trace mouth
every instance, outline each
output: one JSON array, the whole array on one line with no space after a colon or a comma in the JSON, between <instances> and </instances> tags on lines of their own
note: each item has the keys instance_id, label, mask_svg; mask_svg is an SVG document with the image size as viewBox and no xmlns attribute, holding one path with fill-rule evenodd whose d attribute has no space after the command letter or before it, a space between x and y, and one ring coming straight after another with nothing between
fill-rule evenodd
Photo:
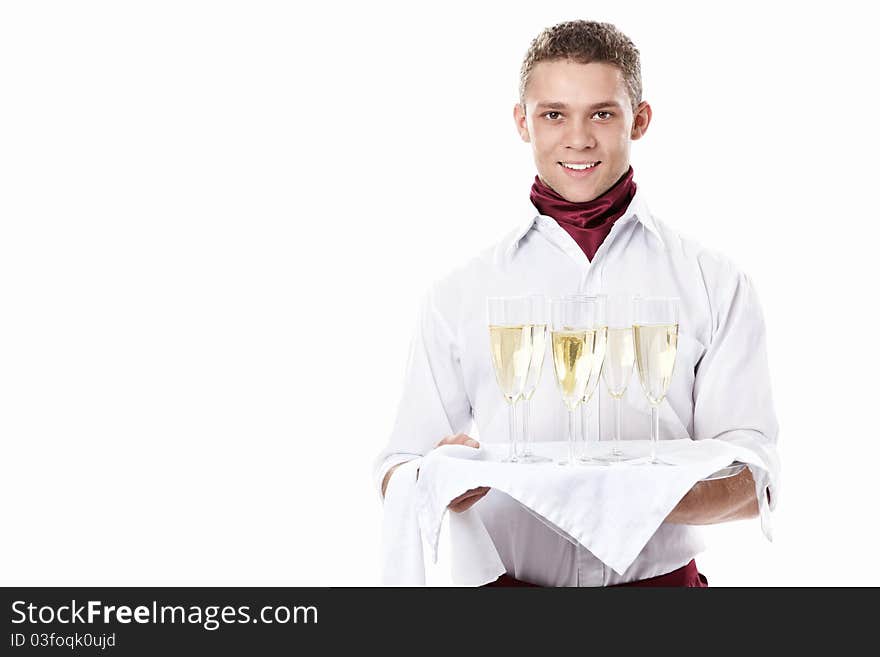
<instances>
[{"instance_id":1,"label":"mouth","mask_svg":"<svg viewBox=\"0 0 880 657\"><path fill-rule=\"evenodd\" d=\"M589 176L601 163L601 161L594 161L590 162L559 162L557 163L565 172L569 176L575 178L583 178Z\"/></svg>"}]
</instances>

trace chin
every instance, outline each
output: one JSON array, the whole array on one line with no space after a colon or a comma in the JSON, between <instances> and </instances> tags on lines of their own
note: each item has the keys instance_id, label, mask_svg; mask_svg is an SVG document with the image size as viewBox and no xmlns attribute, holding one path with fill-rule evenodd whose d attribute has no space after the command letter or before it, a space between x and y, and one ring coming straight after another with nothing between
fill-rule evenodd
<instances>
[{"instance_id":1,"label":"chin","mask_svg":"<svg viewBox=\"0 0 880 657\"><path fill-rule=\"evenodd\" d=\"M559 194L569 201L575 203L583 203L591 201L598 197L593 186L585 187L570 186L561 186L556 190Z\"/></svg>"},{"instance_id":2,"label":"chin","mask_svg":"<svg viewBox=\"0 0 880 657\"><path fill-rule=\"evenodd\" d=\"M596 199L599 195L592 193L583 193L579 194L574 194L570 196L565 197L570 201L576 203L585 203Z\"/></svg>"}]
</instances>

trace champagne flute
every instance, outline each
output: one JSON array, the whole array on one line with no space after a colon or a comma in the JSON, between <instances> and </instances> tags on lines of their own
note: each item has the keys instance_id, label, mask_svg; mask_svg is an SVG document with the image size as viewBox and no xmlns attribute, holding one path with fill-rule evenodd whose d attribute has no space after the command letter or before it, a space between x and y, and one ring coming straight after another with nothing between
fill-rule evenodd
<instances>
[{"instance_id":1,"label":"champagne flute","mask_svg":"<svg viewBox=\"0 0 880 657\"><path fill-rule=\"evenodd\" d=\"M516 447L516 435L515 404L522 394L530 366L532 347L532 331L529 325L530 300L526 297L494 297L487 299L487 308L491 356L497 382L504 398L508 405L509 453L503 462L517 462Z\"/></svg>"},{"instance_id":2,"label":"champagne flute","mask_svg":"<svg viewBox=\"0 0 880 657\"><path fill-rule=\"evenodd\" d=\"M606 355L602 375L609 393L614 400L615 412L615 424L614 445L610 454L619 462L626 454L620 449L621 431L621 401L626 391L632 375L635 359L632 323L632 301L631 297L613 296L607 300L608 325L608 338Z\"/></svg>"},{"instance_id":3,"label":"champagne flute","mask_svg":"<svg viewBox=\"0 0 880 657\"><path fill-rule=\"evenodd\" d=\"M656 297L635 297L633 305L634 320L633 331L635 358L640 381L644 392L651 406L652 420L650 464L663 464L657 457L657 450L659 439L659 406L664 400L671 381L677 349L678 329L678 310L679 302L678 298Z\"/></svg>"},{"instance_id":4,"label":"champagne flute","mask_svg":"<svg viewBox=\"0 0 880 657\"><path fill-rule=\"evenodd\" d=\"M591 314L590 326L587 338L588 352L590 359L590 369L581 406L581 417L583 452L579 459L581 463L595 463L602 462L602 459L589 456L590 438L589 404L599 380L604 361L607 341L606 300L605 295L567 295L571 298L590 300L594 305L595 309Z\"/></svg>"},{"instance_id":5,"label":"champagne flute","mask_svg":"<svg viewBox=\"0 0 880 657\"><path fill-rule=\"evenodd\" d=\"M560 465L575 465L575 412L582 401L590 373L593 339L588 345L588 335L591 331L596 308L596 299L563 297L551 299L550 307L551 315L551 340L555 374L568 414L568 459L559 461Z\"/></svg>"},{"instance_id":6,"label":"champagne flute","mask_svg":"<svg viewBox=\"0 0 880 657\"><path fill-rule=\"evenodd\" d=\"M541 376L546 350L546 344L548 317L548 306L545 297L540 295L529 296L530 305L529 316L529 324L531 331L531 359L523 393L520 398L522 410L522 452L519 458L519 462L530 463L548 462L552 459L532 453L531 446L530 401L536 389Z\"/></svg>"}]
</instances>

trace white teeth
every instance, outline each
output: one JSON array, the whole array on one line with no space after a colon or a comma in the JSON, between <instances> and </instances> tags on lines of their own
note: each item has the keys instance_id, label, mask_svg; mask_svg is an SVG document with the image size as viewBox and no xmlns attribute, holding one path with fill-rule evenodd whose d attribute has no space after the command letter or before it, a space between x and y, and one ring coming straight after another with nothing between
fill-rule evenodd
<instances>
[{"instance_id":1,"label":"white teeth","mask_svg":"<svg viewBox=\"0 0 880 657\"><path fill-rule=\"evenodd\" d=\"M598 161L590 164L570 164L562 162L560 164L564 167L569 169L582 171L587 169L592 168L598 164Z\"/></svg>"}]
</instances>

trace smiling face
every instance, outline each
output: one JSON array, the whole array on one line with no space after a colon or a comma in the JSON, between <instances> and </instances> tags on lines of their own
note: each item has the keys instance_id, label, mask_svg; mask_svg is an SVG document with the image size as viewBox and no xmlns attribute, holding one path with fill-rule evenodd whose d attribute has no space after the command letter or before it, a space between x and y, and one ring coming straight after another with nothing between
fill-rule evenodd
<instances>
[{"instance_id":1,"label":"smiling face","mask_svg":"<svg viewBox=\"0 0 880 657\"><path fill-rule=\"evenodd\" d=\"M569 60L540 61L531 72L525 92L525 109L518 103L514 109L514 118L521 138L531 145L539 177L548 186L570 202L585 202L595 199L613 186L630 167L630 142L644 135L651 118L651 109L647 102L641 102L634 112L620 68L610 64L595 62L582 64Z\"/></svg>"}]
</instances>

